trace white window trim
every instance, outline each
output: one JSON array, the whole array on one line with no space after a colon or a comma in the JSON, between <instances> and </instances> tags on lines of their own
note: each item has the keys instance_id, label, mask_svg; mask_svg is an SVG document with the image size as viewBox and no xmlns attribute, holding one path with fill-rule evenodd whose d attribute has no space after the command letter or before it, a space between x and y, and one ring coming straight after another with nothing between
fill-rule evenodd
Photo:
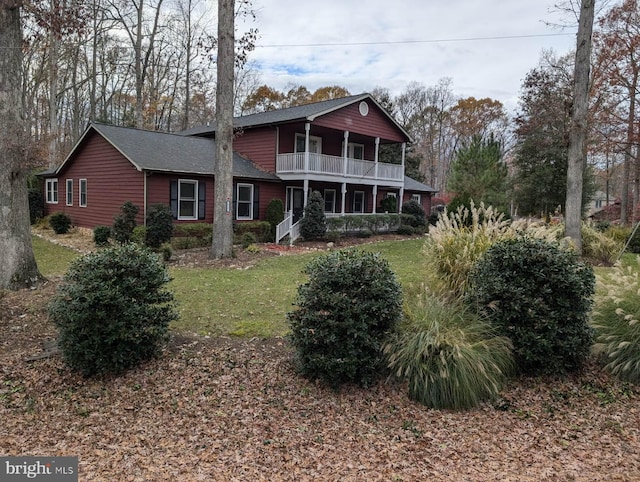
<instances>
[{"instance_id":1,"label":"white window trim","mask_svg":"<svg viewBox=\"0 0 640 482\"><path fill-rule=\"evenodd\" d=\"M246 183L238 183L236 187L236 220L253 220L253 215L254 193L254 185ZM240 201L240 187L249 187L251 195L249 201ZM249 204L249 216L239 216L239 209L241 202L244 204Z\"/></svg>"},{"instance_id":2,"label":"white window trim","mask_svg":"<svg viewBox=\"0 0 640 482\"><path fill-rule=\"evenodd\" d=\"M87 179L79 179L79 206L82 207L87 207L88 201L88 184ZM83 191L84 191L84 202L82 202L82 197ZM84 190L83 190L83 186L84 186Z\"/></svg>"},{"instance_id":3,"label":"white window trim","mask_svg":"<svg viewBox=\"0 0 640 482\"><path fill-rule=\"evenodd\" d=\"M411 196L411 200L414 200L420 204L421 204L421 195L419 194L412 194Z\"/></svg>"},{"instance_id":4,"label":"white window trim","mask_svg":"<svg viewBox=\"0 0 640 482\"><path fill-rule=\"evenodd\" d=\"M178 179L178 191L177 196L178 204L177 208L178 215L177 220L198 220L198 199L199 185L197 180L183 179ZM194 198L185 198L184 201L193 201L194 205L194 212L193 216L181 216L181 206L183 199L181 191L182 184L190 184L194 185Z\"/></svg>"},{"instance_id":5,"label":"white window trim","mask_svg":"<svg viewBox=\"0 0 640 482\"><path fill-rule=\"evenodd\" d=\"M325 196L324 194L325 206L326 209L326 193L328 192L332 192L333 194L333 198L332 207L330 211L326 211L324 212L335 213L336 203L337 197L336 199L337 193L336 189L326 189L324 190Z\"/></svg>"},{"instance_id":6,"label":"white window trim","mask_svg":"<svg viewBox=\"0 0 640 482\"><path fill-rule=\"evenodd\" d=\"M311 141L317 141L317 151L309 151L312 153L322 154L322 138L317 136L314 136L310 135L309 138L310 143L309 144L311 147ZM306 138L305 134L296 133L296 137L294 143L294 152L298 153L299 152L305 152L303 151L298 151L297 148L298 143L297 140L299 138L306 139Z\"/></svg>"},{"instance_id":7,"label":"white window trim","mask_svg":"<svg viewBox=\"0 0 640 482\"><path fill-rule=\"evenodd\" d=\"M66 190L65 188L66 204L68 206L73 206L73 179L66 179Z\"/></svg>"},{"instance_id":8,"label":"white window trim","mask_svg":"<svg viewBox=\"0 0 640 482\"><path fill-rule=\"evenodd\" d=\"M387 192L385 197L389 197L397 199L397 193L395 192Z\"/></svg>"},{"instance_id":9,"label":"white window trim","mask_svg":"<svg viewBox=\"0 0 640 482\"><path fill-rule=\"evenodd\" d=\"M58 179L57 178L53 179L46 179L46 203L51 204L58 204Z\"/></svg>"},{"instance_id":10,"label":"white window trim","mask_svg":"<svg viewBox=\"0 0 640 482\"><path fill-rule=\"evenodd\" d=\"M353 213L357 213L361 214L365 212L365 192L363 191L354 191L353 201L352 210ZM362 197L361 210L356 212L355 208L356 202L356 195L361 193Z\"/></svg>"}]
</instances>

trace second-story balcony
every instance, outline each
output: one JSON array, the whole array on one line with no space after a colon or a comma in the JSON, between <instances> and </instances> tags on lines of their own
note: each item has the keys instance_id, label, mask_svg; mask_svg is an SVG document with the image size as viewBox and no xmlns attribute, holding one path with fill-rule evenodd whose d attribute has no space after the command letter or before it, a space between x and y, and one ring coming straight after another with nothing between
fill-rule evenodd
<instances>
[{"instance_id":1,"label":"second-story balcony","mask_svg":"<svg viewBox=\"0 0 640 482\"><path fill-rule=\"evenodd\" d=\"M385 183L393 185L404 182L404 169L402 165L385 163L313 153L308 153L308 162L304 152L280 154L277 157L276 170L277 174L290 179L301 178L305 176L338 182L364 183L368 184L377 183Z\"/></svg>"}]
</instances>

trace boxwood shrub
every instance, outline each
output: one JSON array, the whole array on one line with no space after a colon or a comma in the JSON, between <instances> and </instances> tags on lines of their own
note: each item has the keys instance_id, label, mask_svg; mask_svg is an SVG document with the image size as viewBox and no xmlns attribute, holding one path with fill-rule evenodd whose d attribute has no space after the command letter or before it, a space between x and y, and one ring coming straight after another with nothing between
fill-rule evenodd
<instances>
[{"instance_id":1,"label":"boxwood shrub","mask_svg":"<svg viewBox=\"0 0 640 482\"><path fill-rule=\"evenodd\" d=\"M301 373L313 379L320 379L333 385L351 382L367 385L382 374L383 362L381 349L389 333L394 329L402 314L402 296L400 284L386 261L379 254L352 249L333 252L314 260L305 268L310 280L298 288L297 309L287 314L291 329L290 339L296 351L296 357Z\"/></svg>"},{"instance_id":2,"label":"boxwood shrub","mask_svg":"<svg viewBox=\"0 0 640 482\"><path fill-rule=\"evenodd\" d=\"M56 234L64 234L68 233L72 223L71 219L66 213L62 212L57 212L49 216L49 224Z\"/></svg>"},{"instance_id":3,"label":"boxwood shrub","mask_svg":"<svg viewBox=\"0 0 640 482\"><path fill-rule=\"evenodd\" d=\"M544 240L520 237L498 241L492 245L472 269L469 279L470 283L467 297L480 312L492 320L500 334L510 338L514 347L514 355L518 369L524 374L558 374L579 369L588 357L593 340L593 333L588 322L595 286L595 278L592 268L579 260L575 253Z\"/></svg>"},{"instance_id":4,"label":"boxwood shrub","mask_svg":"<svg viewBox=\"0 0 640 482\"><path fill-rule=\"evenodd\" d=\"M131 243L106 249L77 259L73 262L61 285L49 306L49 314L59 330L59 343L65 362L72 368L87 376L121 372L159 354L168 334L168 324L178 316L174 306L173 294L164 288L170 279L168 273L159 256L146 248Z\"/></svg>"}]
</instances>

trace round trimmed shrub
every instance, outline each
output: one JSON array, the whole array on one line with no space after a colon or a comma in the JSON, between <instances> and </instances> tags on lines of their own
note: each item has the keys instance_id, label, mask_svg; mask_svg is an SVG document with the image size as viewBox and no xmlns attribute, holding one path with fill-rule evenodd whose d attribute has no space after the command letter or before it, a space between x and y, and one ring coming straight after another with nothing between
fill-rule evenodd
<instances>
[{"instance_id":1,"label":"round trimmed shrub","mask_svg":"<svg viewBox=\"0 0 640 482\"><path fill-rule=\"evenodd\" d=\"M168 324L178 317L172 293L164 288L170 280L167 270L158 256L146 248L131 243L126 245L110 248L76 259L71 265L61 285L49 306L49 314L59 330L58 342L65 361L72 369L80 371L86 376L114 373L119 373L159 354L168 336Z\"/></svg>"},{"instance_id":2,"label":"round trimmed shrub","mask_svg":"<svg viewBox=\"0 0 640 482\"><path fill-rule=\"evenodd\" d=\"M97 247L103 247L109 245L109 239L111 235L111 227L102 225L98 225L93 230L93 238L94 242Z\"/></svg>"},{"instance_id":3,"label":"round trimmed shrub","mask_svg":"<svg viewBox=\"0 0 640 482\"><path fill-rule=\"evenodd\" d=\"M64 234L68 233L72 223L70 217L66 214L62 212L57 212L52 214L49 218L49 223L52 228L56 234Z\"/></svg>"},{"instance_id":4,"label":"round trimmed shrub","mask_svg":"<svg viewBox=\"0 0 640 482\"><path fill-rule=\"evenodd\" d=\"M517 368L524 374L561 374L579 369L588 357L593 340L593 333L588 321L595 287L595 279L593 269L579 260L574 252L561 249L558 245L539 239L520 237L496 242L475 265L470 274L470 288L467 295L480 312L492 320L499 332L512 340Z\"/></svg>"},{"instance_id":5,"label":"round trimmed shrub","mask_svg":"<svg viewBox=\"0 0 640 482\"><path fill-rule=\"evenodd\" d=\"M407 223L413 227L419 229L423 229L427 226L427 221L426 214L420 203L414 200L409 201L404 203L401 209L402 214L412 215L412 218L407 218Z\"/></svg>"},{"instance_id":6,"label":"round trimmed shrub","mask_svg":"<svg viewBox=\"0 0 640 482\"><path fill-rule=\"evenodd\" d=\"M251 245L255 245L257 241L256 235L254 233L250 232L246 232L242 235L241 240L241 244L244 249L245 249Z\"/></svg>"},{"instance_id":7,"label":"round trimmed shrub","mask_svg":"<svg viewBox=\"0 0 640 482\"><path fill-rule=\"evenodd\" d=\"M296 360L303 375L313 379L320 379L334 386L350 382L367 385L380 376L384 365L381 349L390 332L394 330L402 315L402 296L400 284L386 261L379 254L352 249L333 252L316 259L308 264L305 271L309 276L309 280L298 288L297 304L298 308L287 315L291 330L290 340L296 351Z\"/></svg>"},{"instance_id":8,"label":"round trimmed shrub","mask_svg":"<svg viewBox=\"0 0 640 482\"><path fill-rule=\"evenodd\" d=\"M173 234L173 219L171 210L169 206L165 204L153 204L147 209L146 224L146 237L145 241L146 245L154 249L159 249L161 245L170 241Z\"/></svg>"}]
</instances>

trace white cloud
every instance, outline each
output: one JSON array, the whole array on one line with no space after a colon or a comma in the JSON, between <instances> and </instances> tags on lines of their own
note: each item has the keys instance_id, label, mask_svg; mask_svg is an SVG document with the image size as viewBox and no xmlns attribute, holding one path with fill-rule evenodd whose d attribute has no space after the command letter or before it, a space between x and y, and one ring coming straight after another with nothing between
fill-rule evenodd
<instances>
[{"instance_id":1,"label":"white cloud","mask_svg":"<svg viewBox=\"0 0 640 482\"><path fill-rule=\"evenodd\" d=\"M490 97L502 101L509 110L514 110L522 81L528 71L537 65L542 50L552 48L559 54L567 53L575 47L575 35L537 36L563 33L546 25L560 21L558 15L549 12L553 2L534 0L490 0L483 2L468 0L429 1L421 0L371 0L367 1L339 0L309 0L303 3L292 3L288 0L254 0L254 6L259 13L255 25L259 30L258 48L250 55L261 73L263 83L281 90L289 84L303 85L311 90L328 85L345 86L352 94L369 91L378 86L388 88L395 94L400 93L409 82L416 81L428 86L436 84L443 77L452 78L454 94L461 96ZM535 36L526 38L488 39L494 37L511 37L515 36ZM418 43L395 43L393 42L427 41ZM367 45L343 45L363 42ZM477 39L459 41L453 39ZM391 42L381 45L376 42Z\"/></svg>"}]
</instances>

